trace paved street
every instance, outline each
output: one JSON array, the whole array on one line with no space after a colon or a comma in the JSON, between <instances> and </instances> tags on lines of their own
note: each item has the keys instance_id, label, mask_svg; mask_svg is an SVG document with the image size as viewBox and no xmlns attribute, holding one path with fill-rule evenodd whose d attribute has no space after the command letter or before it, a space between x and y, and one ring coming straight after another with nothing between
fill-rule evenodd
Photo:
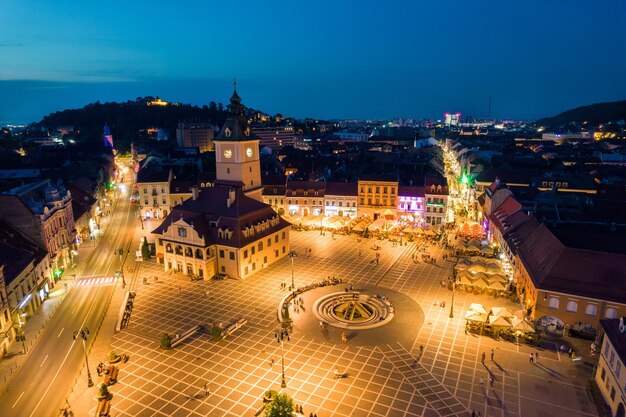
<instances>
[{"instance_id":1,"label":"paved street","mask_svg":"<svg viewBox=\"0 0 626 417\"><path fill-rule=\"evenodd\" d=\"M293 231L292 246L299 254L294 263L296 287L329 277L338 277L355 286L377 286L409 296L424 315L407 322L405 331L396 338L390 332L361 344L358 335L346 343L341 342L338 331L331 331L328 339L315 335L316 323L305 319L318 290L303 294L305 309L299 313L293 312L294 330L284 348L287 393L303 406L305 416L314 411L319 416L407 416L466 415L471 408L487 416L535 416L565 414L572 416L596 416L595 408L586 391L586 380L591 368L549 351L464 333L464 315L471 302L480 302L488 309L495 305L517 308L507 300L456 292L453 319L449 318L452 293L440 283L450 276L453 263L440 260L441 250L431 245L425 250L437 259L436 265L412 261L417 245L395 246L391 242L345 236ZM262 407L261 396L266 389L281 390L280 345L274 340L278 304L286 294L280 284L291 282L291 260L285 259L245 281L192 282L184 275L164 273L153 261L144 263L135 271L137 296L129 328L113 336L110 342L117 352L130 355L130 362L121 366L118 383L112 386L112 416L253 416ZM241 318L247 318L249 322L225 340L214 343L206 333L198 334L173 350L163 351L159 346L161 333L178 334L199 323L210 328L213 323L229 324ZM70 397L74 408L93 415L96 404L91 390ZM529 352L540 352L539 365L529 364ZM375 245L380 246L380 265L374 265ZM346 374L346 378L334 379L335 370ZM446 301L446 308L433 305L435 300ZM487 352L485 365L481 364L480 355ZM206 382L211 392L206 397L203 388ZM404 313L399 304L396 312L399 318ZM106 359L92 356L92 364ZM494 361L489 360L489 351L494 348ZM493 387L489 387L489 374L494 378ZM148 284L142 284L142 277L148 277ZM304 255L309 247L312 255Z\"/></svg>"},{"instance_id":2,"label":"paved street","mask_svg":"<svg viewBox=\"0 0 626 417\"><path fill-rule=\"evenodd\" d=\"M107 221L116 225L107 229L95 248L90 248L91 242L87 242L84 249L89 255L78 264L76 280L66 279L59 281L57 288L65 292L64 284L68 285L69 293L65 295L63 301L55 305L55 313L48 322L42 325L41 332L26 357L19 358L21 365L16 371L10 373L10 382L0 396L0 416L15 417L56 416L64 403L68 393L74 383L86 384L86 373L77 378L80 370L84 366L85 358L81 339L73 340L73 332L85 326L92 332L87 341L88 350L97 335L100 325L113 296L115 280L111 278L120 266L120 259L113 254L114 248L129 247L134 231L134 209L124 198L118 205ZM91 370L95 377L95 367L92 362ZM72 271L65 271L69 278Z\"/></svg>"}]
</instances>

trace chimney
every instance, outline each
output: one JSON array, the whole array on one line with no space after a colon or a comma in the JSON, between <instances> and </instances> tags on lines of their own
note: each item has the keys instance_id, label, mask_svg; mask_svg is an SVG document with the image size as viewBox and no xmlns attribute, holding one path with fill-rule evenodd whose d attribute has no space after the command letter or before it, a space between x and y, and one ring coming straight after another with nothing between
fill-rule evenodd
<instances>
[{"instance_id":1,"label":"chimney","mask_svg":"<svg viewBox=\"0 0 626 417\"><path fill-rule=\"evenodd\" d=\"M236 193L235 189L231 189L233 188L229 189L229 194L227 200L227 207L229 208L235 203L236 197Z\"/></svg>"},{"instance_id":2,"label":"chimney","mask_svg":"<svg viewBox=\"0 0 626 417\"><path fill-rule=\"evenodd\" d=\"M199 193L199 189L197 185L193 185L191 188L192 194L192 198L194 201L198 199Z\"/></svg>"}]
</instances>

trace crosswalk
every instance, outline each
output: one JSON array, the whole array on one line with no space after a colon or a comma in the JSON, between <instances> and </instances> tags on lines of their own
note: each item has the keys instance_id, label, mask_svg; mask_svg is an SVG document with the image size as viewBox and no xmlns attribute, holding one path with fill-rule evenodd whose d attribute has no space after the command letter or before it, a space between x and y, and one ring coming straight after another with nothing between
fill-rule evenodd
<instances>
[{"instance_id":1,"label":"crosswalk","mask_svg":"<svg viewBox=\"0 0 626 417\"><path fill-rule=\"evenodd\" d=\"M85 286L107 286L114 285L116 278L117 277L112 276L108 277L88 277L80 278L76 279L74 286L78 287Z\"/></svg>"}]
</instances>

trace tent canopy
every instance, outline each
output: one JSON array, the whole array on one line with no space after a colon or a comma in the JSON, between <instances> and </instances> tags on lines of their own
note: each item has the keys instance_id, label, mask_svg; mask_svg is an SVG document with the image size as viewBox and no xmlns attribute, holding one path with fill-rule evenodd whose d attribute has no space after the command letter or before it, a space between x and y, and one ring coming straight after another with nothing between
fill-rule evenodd
<instances>
[{"instance_id":1,"label":"tent canopy","mask_svg":"<svg viewBox=\"0 0 626 417\"><path fill-rule=\"evenodd\" d=\"M476 312L483 314L487 314L487 312L483 305L478 303L472 303L470 306L470 310Z\"/></svg>"},{"instance_id":2,"label":"tent canopy","mask_svg":"<svg viewBox=\"0 0 626 417\"><path fill-rule=\"evenodd\" d=\"M512 325L510 321L506 318L501 316L490 315L492 316L489 316L489 322L492 326L496 326L511 327Z\"/></svg>"},{"instance_id":3,"label":"tent canopy","mask_svg":"<svg viewBox=\"0 0 626 417\"><path fill-rule=\"evenodd\" d=\"M514 318L515 316L508 308L502 307L494 307L491 309L491 313L493 316L497 316L509 318Z\"/></svg>"}]
</instances>

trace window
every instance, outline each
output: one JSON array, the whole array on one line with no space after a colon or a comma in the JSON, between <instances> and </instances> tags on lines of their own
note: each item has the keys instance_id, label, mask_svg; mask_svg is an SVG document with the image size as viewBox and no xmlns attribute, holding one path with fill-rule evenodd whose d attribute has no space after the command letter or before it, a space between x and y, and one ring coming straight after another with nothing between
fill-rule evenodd
<instances>
[{"instance_id":1,"label":"window","mask_svg":"<svg viewBox=\"0 0 626 417\"><path fill-rule=\"evenodd\" d=\"M610 396L612 401L616 400L615 399L615 394L616 392L614 387L611 387L611 389Z\"/></svg>"},{"instance_id":2,"label":"window","mask_svg":"<svg viewBox=\"0 0 626 417\"><path fill-rule=\"evenodd\" d=\"M395 187L391 187L391 194L395 194Z\"/></svg>"},{"instance_id":3,"label":"window","mask_svg":"<svg viewBox=\"0 0 626 417\"><path fill-rule=\"evenodd\" d=\"M360 192L363 193L364 193L364 187L360 187Z\"/></svg>"},{"instance_id":4,"label":"window","mask_svg":"<svg viewBox=\"0 0 626 417\"><path fill-rule=\"evenodd\" d=\"M308 192L306 191L304 191L304 196L307 196L308 194Z\"/></svg>"},{"instance_id":5,"label":"window","mask_svg":"<svg viewBox=\"0 0 626 417\"><path fill-rule=\"evenodd\" d=\"M264 256L264 261L263 259L264 264L267 264L267 256Z\"/></svg>"},{"instance_id":6,"label":"window","mask_svg":"<svg viewBox=\"0 0 626 417\"><path fill-rule=\"evenodd\" d=\"M615 373L617 378L619 379L621 371L621 362L619 361L616 362Z\"/></svg>"},{"instance_id":7,"label":"window","mask_svg":"<svg viewBox=\"0 0 626 417\"><path fill-rule=\"evenodd\" d=\"M162 246L163 244L163 240L162 239L158 239L159 246Z\"/></svg>"},{"instance_id":8,"label":"window","mask_svg":"<svg viewBox=\"0 0 626 417\"><path fill-rule=\"evenodd\" d=\"M245 266L244 271L244 275L247 275L249 272L248 266Z\"/></svg>"},{"instance_id":9,"label":"window","mask_svg":"<svg viewBox=\"0 0 626 417\"><path fill-rule=\"evenodd\" d=\"M316 197L318 195L318 191L315 191L314 194Z\"/></svg>"},{"instance_id":10,"label":"window","mask_svg":"<svg viewBox=\"0 0 626 417\"><path fill-rule=\"evenodd\" d=\"M272 242L271 238L268 238L267 241L267 246L270 247Z\"/></svg>"},{"instance_id":11,"label":"window","mask_svg":"<svg viewBox=\"0 0 626 417\"><path fill-rule=\"evenodd\" d=\"M227 168L227 174L230 174L230 168Z\"/></svg>"},{"instance_id":12,"label":"window","mask_svg":"<svg viewBox=\"0 0 626 417\"><path fill-rule=\"evenodd\" d=\"M245 260L248 256L248 250L246 249L243 254L245 255L243 256Z\"/></svg>"},{"instance_id":13,"label":"window","mask_svg":"<svg viewBox=\"0 0 626 417\"><path fill-rule=\"evenodd\" d=\"M292 204L291 199L288 199L288 204L291 205Z\"/></svg>"},{"instance_id":14,"label":"window","mask_svg":"<svg viewBox=\"0 0 626 417\"><path fill-rule=\"evenodd\" d=\"M585 314L591 316L595 316L597 312L597 306L594 304L589 304L586 306L585 313Z\"/></svg>"},{"instance_id":15,"label":"window","mask_svg":"<svg viewBox=\"0 0 626 417\"><path fill-rule=\"evenodd\" d=\"M376 193L379 194L380 192L380 188L378 185L376 188Z\"/></svg>"},{"instance_id":16,"label":"window","mask_svg":"<svg viewBox=\"0 0 626 417\"><path fill-rule=\"evenodd\" d=\"M278 235L275 235L274 238L274 242L277 243L278 243L279 238Z\"/></svg>"},{"instance_id":17,"label":"window","mask_svg":"<svg viewBox=\"0 0 626 417\"><path fill-rule=\"evenodd\" d=\"M304 205L307 205L308 204L308 200L304 200Z\"/></svg>"},{"instance_id":18,"label":"window","mask_svg":"<svg viewBox=\"0 0 626 417\"><path fill-rule=\"evenodd\" d=\"M263 250L263 242L259 242L258 245L258 250L259 252Z\"/></svg>"},{"instance_id":19,"label":"window","mask_svg":"<svg viewBox=\"0 0 626 417\"><path fill-rule=\"evenodd\" d=\"M286 234L283 230L282 235L282 239L285 239L286 238Z\"/></svg>"},{"instance_id":20,"label":"window","mask_svg":"<svg viewBox=\"0 0 626 417\"><path fill-rule=\"evenodd\" d=\"M368 205L372 205L372 198L368 198Z\"/></svg>"},{"instance_id":21,"label":"window","mask_svg":"<svg viewBox=\"0 0 626 417\"><path fill-rule=\"evenodd\" d=\"M342 207L342 201L339 201L339 207Z\"/></svg>"},{"instance_id":22,"label":"window","mask_svg":"<svg viewBox=\"0 0 626 417\"><path fill-rule=\"evenodd\" d=\"M605 345L604 352L604 356L607 357L608 355L609 349L609 345L607 342Z\"/></svg>"},{"instance_id":23,"label":"window","mask_svg":"<svg viewBox=\"0 0 626 417\"><path fill-rule=\"evenodd\" d=\"M227 272L225 270L225 266L221 266L221 272L223 273Z\"/></svg>"},{"instance_id":24,"label":"window","mask_svg":"<svg viewBox=\"0 0 626 417\"><path fill-rule=\"evenodd\" d=\"M548 307L554 309L558 309L559 307L559 299L554 297L550 298L550 299Z\"/></svg>"},{"instance_id":25,"label":"window","mask_svg":"<svg viewBox=\"0 0 626 417\"><path fill-rule=\"evenodd\" d=\"M617 316L617 309L612 307L607 307L605 313L605 318L610 319L616 318Z\"/></svg>"},{"instance_id":26,"label":"window","mask_svg":"<svg viewBox=\"0 0 626 417\"><path fill-rule=\"evenodd\" d=\"M225 257L225 253L224 250L219 250L219 254L220 258L224 258Z\"/></svg>"},{"instance_id":27,"label":"window","mask_svg":"<svg viewBox=\"0 0 626 417\"><path fill-rule=\"evenodd\" d=\"M615 358L615 351L613 350L611 350L609 358L609 364L612 366L614 362Z\"/></svg>"},{"instance_id":28,"label":"window","mask_svg":"<svg viewBox=\"0 0 626 417\"><path fill-rule=\"evenodd\" d=\"M235 253L233 251L229 251L229 259L231 260L235 260Z\"/></svg>"},{"instance_id":29,"label":"window","mask_svg":"<svg viewBox=\"0 0 626 417\"><path fill-rule=\"evenodd\" d=\"M257 247L253 246L251 248L251 253L253 256L256 252L256 248Z\"/></svg>"},{"instance_id":30,"label":"window","mask_svg":"<svg viewBox=\"0 0 626 417\"><path fill-rule=\"evenodd\" d=\"M568 301L566 308L567 311L570 312L577 312L577 302L575 301Z\"/></svg>"},{"instance_id":31,"label":"window","mask_svg":"<svg viewBox=\"0 0 626 417\"><path fill-rule=\"evenodd\" d=\"M606 377L606 371L603 366L602 368L601 366L601 377L602 381L604 381Z\"/></svg>"},{"instance_id":32,"label":"window","mask_svg":"<svg viewBox=\"0 0 626 417\"><path fill-rule=\"evenodd\" d=\"M362 196L360 199L360 204L362 205L366 204L364 203L364 199Z\"/></svg>"},{"instance_id":33,"label":"window","mask_svg":"<svg viewBox=\"0 0 626 417\"><path fill-rule=\"evenodd\" d=\"M279 256L279 252L276 248L275 253L275 257L278 257Z\"/></svg>"},{"instance_id":34,"label":"window","mask_svg":"<svg viewBox=\"0 0 626 417\"><path fill-rule=\"evenodd\" d=\"M383 186L383 193L386 194L387 194L388 187L387 189L386 185L384 188Z\"/></svg>"},{"instance_id":35,"label":"window","mask_svg":"<svg viewBox=\"0 0 626 417\"><path fill-rule=\"evenodd\" d=\"M178 236L182 238L186 238L187 236L187 232L186 228L182 227L179 227L178 230Z\"/></svg>"},{"instance_id":36,"label":"window","mask_svg":"<svg viewBox=\"0 0 626 417\"><path fill-rule=\"evenodd\" d=\"M256 268L256 263L252 263L252 270L254 271Z\"/></svg>"},{"instance_id":37,"label":"window","mask_svg":"<svg viewBox=\"0 0 626 417\"><path fill-rule=\"evenodd\" d=\"M286 252L286 248L284 245L282 248L282 253L284 254Z\"/></svg>"},{"instance_id":38,"label":"window","mask_svg":"<svg viewBox=\"0 0 626 417\"><path fill-rule=\"evenodd\" d=\"M145 187L143 190L144 195L145 194L147 194L147 190Z\"/></svg>"}]
</instances>

